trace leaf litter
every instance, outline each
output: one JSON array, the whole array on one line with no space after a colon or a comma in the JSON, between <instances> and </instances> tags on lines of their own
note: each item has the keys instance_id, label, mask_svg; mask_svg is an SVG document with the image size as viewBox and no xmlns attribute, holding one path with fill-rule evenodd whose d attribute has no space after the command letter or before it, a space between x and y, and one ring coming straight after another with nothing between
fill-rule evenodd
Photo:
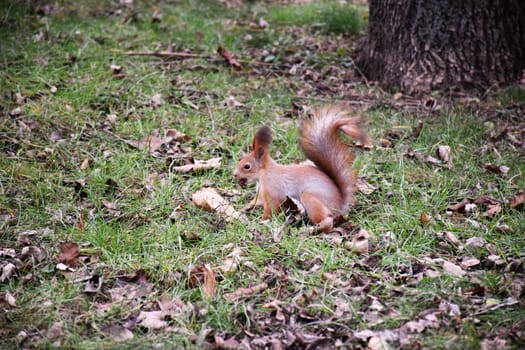
<instances>
[{"instance_id":1,"label":"leaf litter","mask_svg":"<svg viewBox=\"0 0 525 350\"><path fill-rule=\"evenodd\" d=\"M523 260L494 250L490 245L491 237L484 237L483 226L478 226L474 234L446 231L439 239L449 251L438 250L427 255L414 257L390 270L377 263L386 255L400 248L393 232L389 235L378 230L377 234L389 239L384 246L372 244L375 236L360 228L355 231L345 228L330 237L313 237L326 244L333 244L334 250L341 246L356 253L347 266L325 271L324 257L313 257L302 251L296 255L306 254L305 258L297 259L297 266L284 266L281 260L294 258L295 253L281 257L259 232L251 232L272 255L265 263L264 271L248 260L249 251L233 252L220 261L196 265L188 274L187 289L201 288L206 299L223 298L233 305L242 305L247 322L237 331L233 332L208 327L198 335L177 325L204 321L198 316L207 314L203 303L196 309L189 301L160 295L164 289L161 283L151 281L144 271L137 270L135 274L114 278L114 273L103 269L101 274L95 272L95 263L88 261L84 268L79 246L59 247L58 261L66 266L66 273L79 278L90 301L102 314L109 314L113 308L126 310L121 319L112 318L101 331L119 343L149 330L176 332L199 344L217 348L327 348L335 346L358 348L421 347L421 336L441 328L445 332L456 330L461 319L475 318L502 308L509 308L521 302L523 293ZM385 99L372 89L358 93L355 88L355 76L335 60L320 69L304 58L308 51L323 54L336 51L339 46L352 46L339 38L319 38L304 29L293 28L303 40L300 45L286 45L268 50L247 47L245 52L234 51L236 56L254 60L252 66L238 60L225 47L220 54L229 66L242 69L252 76L280 76L297 94L298 99L311 96L335 97L352 100L364 110L386 104ZM514 215L507 209L521 210L524 202L523 189L507 199L497 199L487 196L469 196L447 210L452 215L480 225L495 223L504 215ZM194 171L201 161L193 158L186 144L190 139L166 128L164 132L153 132L134 140L120 140L155 157L185 162L181 167ZM439 279L441 271L474 287L449 294L437 292L425 309L407 316L401 314L392 300L402 295L417 301L417 286L422 278ZM2 257L2 283L24 278L32 268L48 261L51 256L42 248L25 242L12 251L5 249ZM399 93L387 105L392 111L431 116L445 104L435 97L420 101ZM409 150L406 155L439 170L457 165L449 146L441 145L434 153ZM23 104L28 100L20 94L16 99L19 106L8 110L11 118L19 118L16 125L22 134L38 132L40 127ZM386 134L381 144L394 150L420 137L428 125L421 122L403 132ZM237 219L238 214L230 209L235 202L207 193L212 197L197 206L228 218ZM523 134L512 127L499 127L490 136L495 145L507 142L515 148L524 145ZM522 334L518 328L500 329L503 334L482 340L482 348L505 346ZM499 161L481 163L484 169L508 181L512 169ZM482 270L502 275L502 288L510 291L498 293L479 277ZM429 218L419 220L424 231L437 223L450 224L448 215L428 210ZM373 197L383 190L383 184L365 181L357 183L361 194ZM222 107L242 109L251 102L243 96L229 94ZM64 323L54 322L46 335L55 342L64 337ZM115 199L102 199L102 207L118 218L123 210ZM155 110L163 109L170 99L154 93L146 103ZM219 272L239 277L239 282L225 292ZM131 69L114 66L109 67L113 78L123 79L132 74ZM55 143L67 142L64 131L58 129L44 136ZM102 127L112 131L121 118L109 112ZM48 160L57 154L48 146L38 151L38 161ZM251 21L247 24L255 30L273 29L260 16L257 24ZM328 286L322 287L305 280L320 272ZM158 7L148 12L151 21L162 22L165 18ZM16 305L17 292L7 291L2 298L11 306ZM92 159L80 157L77 163L82 171L93 167ZM167 49L165 57L195 57L193 52L174 52ZM185 99L184 106L197 110L203 107L191 99ZM32 336L26 331L18 333L21 340ZM327 291L331 294L333 305L322 296ZM285 227L276 242L281 242L289 227ZM250 265L249 283L244 283L245 274ZM134 8L133 1L126 1L122 7ZM295 267L301 268L299 276L292 271ZM79 185L78 194L86 189L85 185ZM154 192L153 180L149 185L149 192ZM503 232L513 232L499 224ZM391 289L384 287L384 283L392 283ZM219 163L209 168L221 169ZM300 240L312 238L301 235ZM180 205L178 213L186 208Z\"/></svg>"}]
</instances>

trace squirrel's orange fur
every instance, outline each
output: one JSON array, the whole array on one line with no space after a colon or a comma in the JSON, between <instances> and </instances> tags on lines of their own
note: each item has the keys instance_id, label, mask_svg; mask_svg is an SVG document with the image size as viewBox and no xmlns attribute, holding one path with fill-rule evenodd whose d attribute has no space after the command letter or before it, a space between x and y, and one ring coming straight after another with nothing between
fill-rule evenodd
<instances>
[{"instance_id":1,"label":"squirrel's orange fur","mask_svg":"<svg viewBox=\"0 0 525 350\"><path fill-rule=\"evenodd\" d=\"M338 134L341 132L364 143L368 141L366 133L361 129L361 117L351 117L345 109L335 106L325 106L314 111L312 117L302 121L300 128L300 144L305 156L315 164L300 164L280 165L271 158L268 149L272 139L272 132L266 125L256 132L253 140L252 151L241 159L233 173L242 186L249 182L257 182L259 190L258 196L251 204L264 206L263 220L271 217L272 211L277 210L285 203L288 197L301 203L311 221L316 224L319 231L326 232L333 230L334 218L344 215L355 201L353 193L356 180L356 171L350 166L354 159L354 155Z\"/></svg>"}]
</instances>

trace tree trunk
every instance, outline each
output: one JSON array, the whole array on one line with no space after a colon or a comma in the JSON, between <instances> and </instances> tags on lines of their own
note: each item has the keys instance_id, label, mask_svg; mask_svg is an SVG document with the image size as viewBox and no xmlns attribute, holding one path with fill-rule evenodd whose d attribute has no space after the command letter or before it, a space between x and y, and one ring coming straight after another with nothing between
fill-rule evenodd
<instances>
[{"instance_id":1,"label":"tree trunk","mask_svg":"<svg viewBox=\"0 0 525 350\"><path fill-rule=\"evenodd\" d=\"M357 62L358 66L369 79L378 81L387 89L400 89L408 93L424 92L457 86L464 88L486 88L495 84L512 82L520 78L525 67L525 0L369 0L370 9L368 34L361 48L361 52Z\"/></svg>"}]
</instances>

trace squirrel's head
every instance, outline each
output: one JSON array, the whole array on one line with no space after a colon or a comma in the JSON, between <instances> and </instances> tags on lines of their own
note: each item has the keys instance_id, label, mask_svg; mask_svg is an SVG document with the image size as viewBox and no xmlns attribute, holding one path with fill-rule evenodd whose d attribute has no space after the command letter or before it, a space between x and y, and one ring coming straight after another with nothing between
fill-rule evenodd
<instances>
[{"instance_id":1,"label":"squirrel's head","mask_svg":"<svg viewBox=\"0 0 525 350\"><path fill-rule=\"evenodd\" d=\"M265 166L269 158L268 147L272 140L272 131L268 126L264 126L257 130L253 140L252 151L240 160L233 172L234 177L238 178L239 185L243 188L245 188L248 182L254 182L258 181L261 171Z\"/></svg>"}]
</instances>

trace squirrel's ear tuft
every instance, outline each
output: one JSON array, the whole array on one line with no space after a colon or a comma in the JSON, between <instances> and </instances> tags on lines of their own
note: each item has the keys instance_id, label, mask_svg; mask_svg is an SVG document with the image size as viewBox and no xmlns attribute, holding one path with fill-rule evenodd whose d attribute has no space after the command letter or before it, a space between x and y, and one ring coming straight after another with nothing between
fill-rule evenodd
<instances>
[{"instance_id":1,"label":"squirrel's ear tuft","mask_svg":"<svg viewBox=\"0 0 525 350\"><path fill-rule=\"evenodd\" d=\"M271 129L267 126L262 126L264 127L259 128L256 133L254 139L254 144L257 144L258 147L265 147L269 145L271 143L272 139L272 133Z\"/></svg>"}]
</instances>

